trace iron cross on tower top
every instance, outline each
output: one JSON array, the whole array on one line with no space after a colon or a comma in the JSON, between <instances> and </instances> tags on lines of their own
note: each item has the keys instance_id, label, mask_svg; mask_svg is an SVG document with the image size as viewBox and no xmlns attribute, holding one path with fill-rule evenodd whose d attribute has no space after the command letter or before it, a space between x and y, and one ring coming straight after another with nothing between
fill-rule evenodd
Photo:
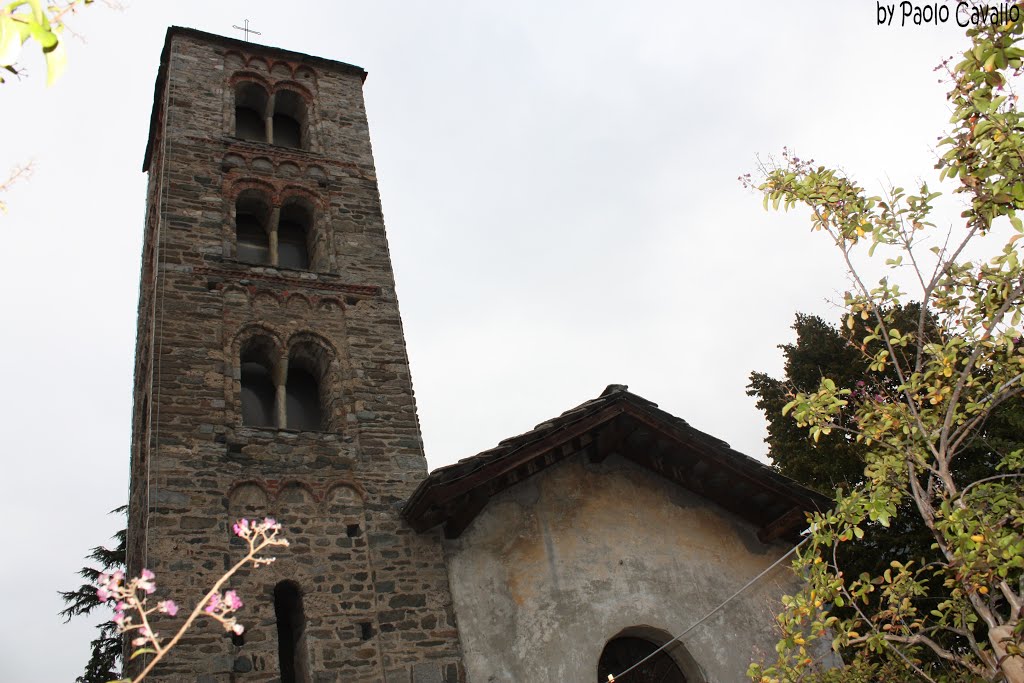
<instances>
[{"instance_id":1,"label":"iron cross on tower top","mask_svg":"<svg viewBox=\"0 0 1024 683\"><path fill-rule=\"evenodd\" d=\"M261 32L253 30L249 28L249 20L245 18L244 23L244 27L240 27L236 25L233 25L233 28L237 30L243 31L245 35L245 41L248 42L249 36L250 33L256 35L262 35Z\"/></svg>"}]
</instances>

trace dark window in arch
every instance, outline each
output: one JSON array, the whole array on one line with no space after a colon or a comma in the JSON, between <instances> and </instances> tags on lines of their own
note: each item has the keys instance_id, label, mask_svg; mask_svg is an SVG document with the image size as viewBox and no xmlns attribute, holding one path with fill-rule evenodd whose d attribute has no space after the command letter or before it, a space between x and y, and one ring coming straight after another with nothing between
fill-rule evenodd
<instances>
[{"instance_id":1,"label":"dark window in arch","mask_svg":"<svg viewBox=\"0 0 1024 683\"><path fill-rule=\"evenodd\" d=\"M301 594L297 585L290 581L283 581L274 587L274 603L277 626L280 676L281 683L304 683L308 680L305 656L304 638L305 620Z\"/></svg>"},{"instance_id":2,"label":"dark window in arch","mask_svg":"<svg viewBox=\"0 0 1024 683\"><path fill-rule=\"evenodd\" d=\"M635 664L657 650L659 646L644 638L627 636L615 638L608 642L599 658L597 677L598 683L607 683L609 675L618 676ZM630 672L626 678L632 683L688 683L685 675L670 655L662 651Z\"/></svg>"},{"instance_id":3,"label":"dark window in arch","mask_svg":"<svg viewBox=\"0 0 1024 683\"><path fill-rule=\"evenodd\" d=\"M260 86L254 83L241 83L236 87L235 100L235 136L248 141L266 142L266 134L265 113L267 108L268 98L266 91Z\"/></svg>"},{"instance_id":4,"label":"dark window in arch","mask_svg":"<svg viewBox=\"0 0 1024 683\"><path fill-rule=\"evenodd\" d=\"M289 90L280 90L275 94L273 120L273 144L281 146L302 149L306 148L305 139L306 105L302 98L296 93Z\"/></svg>"},{"instance_id":5,"label":"dark window in arch","mask_svg":"<svg viewBox=\"0 0 1024 683\"><path fill-rule=\"evenodd\" d=\"M286 114L279 113L275 113L273 117L274 144L286 147L302 149L302 142L301 127L298 121Z\"/></svg>"},{"instance_id":6,"label":"dark window in arch","mask_svg":"<svg viewBox=\"0 0 1024 683\"><path fill-rule=\"evenodd\" d=\"M273 427L275 423L275 398L276 392L269 363L262 354L254 350L241 354L241 398L242 420L244 425L262 427Z\"/></svg>"},{"instance_id":7,"label":"dark window in arch","mask_svg":"<svg viewBox=\"0 0 1024 683\"><path fill-rule=\"evenodd\" d=\"M258 264L266 264L270 262L270 252L269 235L266 227L269 214L269 206L255 194L242 194L236 202L235 228L236 240L236 256L239 261Z\"/></svg>"},{"instance_id":8,"label":"dark window in arch","mask_svg":"<svg viewBox=\"0 0 1024 683\"><path fill-rule=\"evenodd\" d=\"M299 204L288 204L281 209L278 230L278 263L281 267L305 270L310 268L310 259L308 242L312 220L309 211Z\"/></svg>"},{"instance_id":9,"label":"dark window in arch","mask_svg":"<svg viewBox=\"0 0 1024 683\"><path fill-rule=\"evenodd\" d=\"M289 366L286 387L286 404L287 428L303 431L316 431L322 429L322 415L319 383L313 373L302 367L293 367Z\"/></svg>"}]
</instances>

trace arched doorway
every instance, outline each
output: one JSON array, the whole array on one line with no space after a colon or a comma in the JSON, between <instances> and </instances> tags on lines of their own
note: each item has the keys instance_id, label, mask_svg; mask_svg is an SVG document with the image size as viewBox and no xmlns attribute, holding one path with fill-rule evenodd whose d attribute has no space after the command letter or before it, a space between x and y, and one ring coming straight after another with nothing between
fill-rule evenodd
<instances>
[{"instance_id":1,"label":"arched doorway","mask_svg":"<svg viewBox=\"0 0 1024 683\"><path fill-rule=\"evenodd\" d=\"M659 646L653 642L644 638L626 635L614 638L608 642L601 654L598 665L598 683L607 683L609 674L617 676L656 651ZM620 679L624 683L688 683L687 678L671 656L662 650Z\"/></svg>"}]
</instances>

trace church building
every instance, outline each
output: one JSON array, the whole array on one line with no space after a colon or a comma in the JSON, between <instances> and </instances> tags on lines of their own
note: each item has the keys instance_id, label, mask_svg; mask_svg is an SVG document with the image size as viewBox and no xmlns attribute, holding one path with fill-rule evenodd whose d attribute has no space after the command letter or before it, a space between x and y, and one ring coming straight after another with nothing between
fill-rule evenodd
<instances>
[{"instance_id":1,"label":"church building","mask_svg":"<svg viewBox=\"0 0 1024 683\"><path fill-rule=\"evenodd\" d=\"M152 569L162 595L193 604L243 552L230 528L236 518L274 516L291 544L270 566L242 571L231 584L244 599L244 634L234 637L209 619L200 621L150 677L153 681L200 683L595 683L613 675L625 683L739 683L752 657L771 655L777 638L773 618L780 596L794 587L787 561L772 567L799 539L806 512L829 502L616 384L587 401L485 452L427 473L363 101L364 70L353 65L172 26L161 58L143 170L149 174L136 357L128 547L129 575ZM714 612L746 582L769 569L754 585ZM666 643L667 648L618 677Z\"/></svg>"}]
</instances>

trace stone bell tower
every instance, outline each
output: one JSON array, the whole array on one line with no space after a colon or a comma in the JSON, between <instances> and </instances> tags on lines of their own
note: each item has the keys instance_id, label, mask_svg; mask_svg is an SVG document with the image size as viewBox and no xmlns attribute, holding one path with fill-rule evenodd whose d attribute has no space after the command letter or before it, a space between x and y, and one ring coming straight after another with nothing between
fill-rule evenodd
<instances>
[{"instance_id":1,"label":"stone bell tower","mask_svg":"<svg viewBox=\"0 0 1024 683\"><path fill-rule=\"evenodd\" d=\"M150 177L137 337L128 550L129 572L155 571L159 595L192 605L242 552L230 528L236 518L276 516L291 544L270 567L248 570L231 583L246 603L238 617L248 630L232 639L216 623L202 621L156 671L155 681L224 681L454 683L464 679L446 567L437 532L417 535L400 517L400 508L427 473L362 97L363 69L351 65L172 26L168 32L157 79L145 168ZM167 618L156 630L169 634L178 622Z\"/></svg>"}]
</instances>

